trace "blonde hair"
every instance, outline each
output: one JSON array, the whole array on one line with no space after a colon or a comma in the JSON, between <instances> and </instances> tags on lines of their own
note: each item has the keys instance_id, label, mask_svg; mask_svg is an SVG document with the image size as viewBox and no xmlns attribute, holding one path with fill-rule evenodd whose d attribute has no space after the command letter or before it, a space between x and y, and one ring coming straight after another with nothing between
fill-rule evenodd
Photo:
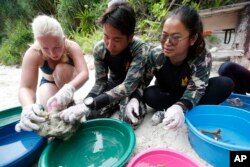
<instances>
[{"instance_id":1,"label":"blonde hair","mask_svg":"<svg viewBox=\"0 0 250 167\"><path fill-rule=\"evenodd\" d=\"M38 15L38 16L34 18L33 22L31 23L32 27L32 31L34 36L34 40L35 40L33 44L34 49L40 51L40 45L38 41L37 40L38 37L49 35L61 38L62 40L65 36L63 30L60 24L54 17L45 15ZM62 62L66 62L68 61L67 44L65 47L65 50L62 56L61 60ZM43 55L46 60L48 58L47 55Z\"/></svg>"},{"instance_id":2,"label":"blonde hair","mask_svg":"<svg viewBox=\"0 0 250 167\"><path fill-rule=\"evenodd\" d=\"M37 38L42 36L49 35L58 37L62 38L64 37L64 33L62 28L59 22L53 17L52 17L45 15L40 15L36 17L35 17L31 25L32 25L32 32L33 30L34 39L37 40Z\"/></svg>"}]
</instances>

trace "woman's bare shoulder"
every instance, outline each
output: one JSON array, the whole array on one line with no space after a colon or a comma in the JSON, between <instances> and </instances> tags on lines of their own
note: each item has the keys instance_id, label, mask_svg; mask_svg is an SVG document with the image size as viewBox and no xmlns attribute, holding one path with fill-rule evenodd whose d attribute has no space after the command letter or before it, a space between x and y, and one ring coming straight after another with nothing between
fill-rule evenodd
<instances>
[{"instance_id":1,"label":"woman's bare shoulder","mask_svg":"<svg viewBox=\"0 0 250 167\"><path fill-rule=\"evenodd\" d=\"M23 57L23 61L33 64L34 63L39 65L39 66L43 63L44 59L40 50L39 50L33 46L30 46L26 51Z\"/></svg>"},{"instance_id":2,"label":"woman's bare shoulder","mask_svg":"<svg viewBox=\"0 0 250 167\"><path fill-rule=\"evenodd\" d=\"M84 54L83 51L83 50L78 43L72 40L68 39L65 40L65 45L66 49L71 55L76 53L78 54L81 53L79 54Z\"/></svg>"}]
</instances>

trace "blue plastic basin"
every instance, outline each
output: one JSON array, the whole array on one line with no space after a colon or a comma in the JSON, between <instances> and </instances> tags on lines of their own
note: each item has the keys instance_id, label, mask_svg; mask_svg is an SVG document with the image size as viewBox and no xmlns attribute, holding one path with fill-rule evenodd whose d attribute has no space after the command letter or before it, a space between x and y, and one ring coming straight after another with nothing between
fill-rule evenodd
<instances>
[{"instance_id":1,"label":"blue plastic basin","mask_svg":"<svg viewBox=\"0 0 250 167\"><path fill-rule=\"evenodd\" d=\"M228 167L230 162L229 156L231 151L246 151L250 150L250 135L249 131L250 127L250 113L245 110L233 107L217 105L202 105L195 107L186 114L186 120L189 131L189 139L192 146L199 156L206 161L212 165L216 167ZM219 129L221 130L220 134L221 138L216 141L211 134L207 133L201 133L201 131L199 130L215 131Z\"/></svg>"},{"instance_id":2,"label":"blue plastic basin","mask_svg":"<svg viewBox=\"0 0 250 167\"><path fill-rule=\"evenodd\" d=\"M222 103L221 104L221 105L228 106L230 106L243 109L249 111L250 111L250 96L246 95L239 94L233 93ZM242 103L243 101L243 105L241 106L237 106L233 105L227 101L230 99L236 99L234 98L239 98Z\"/></svg>"},{"instance_id":3,"label":"blue plastic basin","mask_svg":"<svg viewBox=\"0 0 250 167\"><path fill-rule=\"evenodd\" d=\"M42 152L46 145L47 141L46 139L39 136L34 132L24 132L17 133L14 128L17 120L19 120L21 111L21 107L14 107L16 108L12 108L5 110L0 111L0 167L27 167L33 165L39 158Z\"/></svg>"}]
</instances>

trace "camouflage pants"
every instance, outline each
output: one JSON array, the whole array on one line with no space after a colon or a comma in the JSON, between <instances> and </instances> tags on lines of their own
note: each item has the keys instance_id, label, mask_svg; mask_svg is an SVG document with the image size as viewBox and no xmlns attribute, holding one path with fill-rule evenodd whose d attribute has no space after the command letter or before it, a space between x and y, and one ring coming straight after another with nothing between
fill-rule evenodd
<instances>
[{"instance_id":1,"label":"camouflage pants","mask_svg":"<svg viewBox=\"0 0 250 167\"><path fill-rule=\"evenodd\" d=\"M108 118L112 116L115 112L119 110L119 102L115 102L110 104L109 105L98 110L91 110L90 114L87 116L87 120L99 118Z\"/></svg>"},{"instance_id":2,"label":"camouflage pants","mask_svg":"<svg viewBox=\"0 0 250 167\"><path fill-rule=\"evenodd\" d=\"M118 113L119 119L129 124L135 129L140 125L143 120L146 113L145 103L144 105L141 101L139 107L139 116L136 118L140 121L137 122L139 123L133 124L129 118L128 119L125 113L126 111L126 106L128 103L130 98L127 97L119 101L113 103L105 107L98 110L92 110L88 116L87 115L87 120L89 120L99 118L108 118L112 116L116 111L120 112Z\"/></svg>"},{"instance_id":3,"label":"camouflage pants","mask_svg":"<svg viewBox=\"0 0 250 167\"><path fill-rule=\"evenodd\" d=\"M133 123L126 115L126 106L128 103L130 99L130 98L127 97L121 101L119 105L120 105L119 119L124 121L125 122L131 125L133 129L136 129L142 122L146 114L146 107L144 103L140 102L139 107L139 116L135 117L139 120L138 121L137 123Z\"/></svg>"}]
</instances>

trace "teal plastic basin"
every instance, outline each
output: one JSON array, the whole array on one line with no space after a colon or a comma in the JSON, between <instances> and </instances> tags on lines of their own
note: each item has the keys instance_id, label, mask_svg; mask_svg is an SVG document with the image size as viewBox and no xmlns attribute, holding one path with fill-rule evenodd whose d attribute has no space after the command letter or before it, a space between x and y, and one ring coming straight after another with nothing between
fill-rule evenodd
<instances>
[{"instance_id":1,"label":"teal plastic basin","mask_svg":"<svg viewBox=\"0 0 250 167\"><path fill-rule=\"evenodd\" d=\"M66 141L56 140L52 141L45 149L42 154L39 160L39 167L56 167L54 166L81 167L85 166L92 167L102 166L105 167L120 167L124 165L128 160L132 154L135 146L135 141L136 141L134 132L131 126L126 123L119 120L108 118L103 119L97 119L88 121L82 124L76 133L70 139Z\"/></svg>"},{"instance_id":2,"label":"teal plastic basin","mask_svg":"<svg viewBox=\"0 0 250 167\"><path fill-rule=\"evenodd\" d=\"M17 121L20 120L20 115L22 111L22 110L21 106L17 106L17 107L10 108L5 110L1 110L0 113L0 127L4 126Z\"/></svg>"}]
</instances>

